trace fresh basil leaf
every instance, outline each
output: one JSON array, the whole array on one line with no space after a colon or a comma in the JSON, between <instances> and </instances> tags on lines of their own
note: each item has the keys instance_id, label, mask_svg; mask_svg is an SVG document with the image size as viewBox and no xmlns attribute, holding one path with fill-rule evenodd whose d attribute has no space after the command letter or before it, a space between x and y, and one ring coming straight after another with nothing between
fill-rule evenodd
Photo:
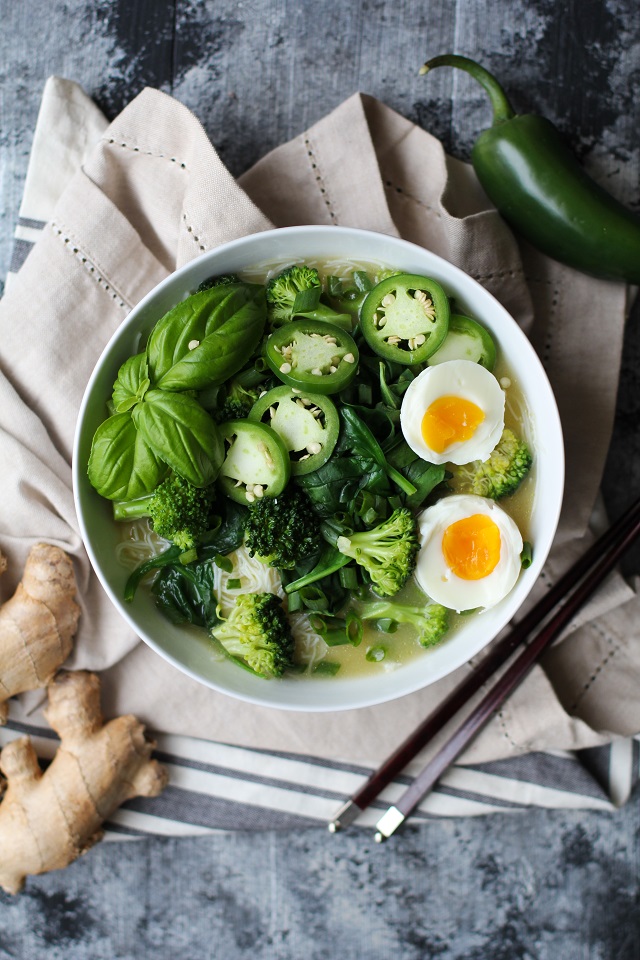
<instances>
[{"instance_id":1,"label":"fresh basil leaf","mask_svg":"<svg viewBox=\"0 0 640 960\"><path fill-rule=\"evenodd\" d=\"M117 379L114 384L112 399L115 412L121 413L131 410L137 402L141 401L150 385L146 353L143 352L128 359L120 368Z\"/></svg>"},{"instance_id":2,"label":"fresh basil leaf","mask_svg":"<svg viewBox=\"0 0 640 960\"><path fill-rule=\"evenodd\" d=\"M256 284L239 283L221 285L192 295L175 307L159 320L151 333L147 347L147 355L153 385L169 391L198 390L227 380L242 368L260 341L266 320L266 296L264 286Z\"/></svg>"},{"instance_id":3,"label":"fresh basil leaf","mask_svg":"<svg viewBox=\"0 0 640 960\"><path fill-rule=\"evenodd\" d=\"M161 480L166 470L165 466L138 432L132 419L131 413L125 412L112 415L98 427L94 436L88 463L88 477L92 485L101 496L112 500L130 500L151 493Z\"/></svg>"},{"instance_id":4,"label":"fresh basil leaf","mask_svg":"<svg viewBox=\"0 0 640 960\"><path fill-rule=\"evenodd\" d=\"M166 462L174 472L198 487L207 486L216 479L224 458L224 445L216 424L209 415L195 399L187 395L167 392L163 390L150 390L132 412L133 422L142 436L157 456Z\"/></svg>"}]
</instances>

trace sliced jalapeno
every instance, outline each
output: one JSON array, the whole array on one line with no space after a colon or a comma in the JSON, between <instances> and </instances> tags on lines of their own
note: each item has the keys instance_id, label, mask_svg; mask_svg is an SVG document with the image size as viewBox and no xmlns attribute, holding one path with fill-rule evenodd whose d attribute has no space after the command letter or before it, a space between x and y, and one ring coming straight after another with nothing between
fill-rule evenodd
<instances>
[{"instance_id":1,"label":"sliced jalapeno","mask_svg":"<svg viewBox=\"0 0 640 960\"><path fill-rule=\"evenodd\" d=\"M273 497L282 492L290 477L290 462L286 448L277 433L265 424L244 419L226 421L219 428L225 441L226 455L217 480L223 492L234 501L247 505L264 496Z\"/></svg>"},{"instance_id":2,"label":"sliced jalapeno","mask_svg":"<svg viewBox=\"0 0 640 960\"><path fill-rule=\"evenodd\" d=\"M399 363L410 365L422 363L439 348L447 333L450 311L447 295L437 281L423 276L410 274L399 274L380 281L366 297L361 310L361 328L363 336L373 351L384 358Z\"/></svg>"},{"instance_id":3,"label":"sliced jalapeno","mask_svg":"<svg viewBox=\"0 0 640 960\"><path fill-rule=\"evenodd\" d=\"M288 452L291 463L291 473L295 476L311 473L324 464L332 453L338 439L340 420L334 404L328 397L285 386L281 386L268 391L255 402L248 416L251 421L261 421L270 426L279 436Z\"/></svg>"},{"instance_id":4,"label":"sliced jalapeno","mask_svg":"<svg viewBox=\"0 0 640 960\"><path fill-rule=\"evenodd\" d=\"M447 361L457 359L463 359L478 363L491 371L495 365L496 355L495 343L487 330L475 320L466 316L456 314L450 316L448 332L444 341L437 351L430 356L427 361L429 365L435 365Z\"/></svg>"},{"instance_id":5,"label":"sliced jalapeno","mask_svg":"<svg viewBox=\"0 0 640 960\"><path fill-rule=\"evenodd\" d=\"M336 393L348 385L356 375L359 357L357 346L349 333L333 324L322 321L299 320L287 323L271 334L266 343L266 359L269 366L280 380L289 386L325 395Z\"/></svg>"}]
</instances>

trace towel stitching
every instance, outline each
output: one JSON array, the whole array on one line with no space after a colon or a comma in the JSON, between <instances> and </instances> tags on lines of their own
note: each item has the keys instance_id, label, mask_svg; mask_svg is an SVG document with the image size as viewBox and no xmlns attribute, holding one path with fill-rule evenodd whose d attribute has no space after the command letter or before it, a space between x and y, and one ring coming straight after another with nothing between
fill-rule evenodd
<instances>
[{"instance_id":1,"label":"towel stitching","mask_svg":"<svg viewBox=\"0 0 640 960\"><path fill-rule=\"evenodd\" d=\"M507 729L506 724L506 719L504 715L504 711L502 708L497 714L500 725L502 729L503 735L514 749L518 750L518 745Z\"/></svg>"},{"instance_id":2,"label":"towel stitching","mask_svg":"<svg viewBox=\"0 0 640 960\"><path fill-rule=\"evenodd\" d=\"M110 293L111 298L117 301L119 307L125 309L131 306L119 293L112 288L107 279L92 261L82 251L74 242L71 237L64 235L64 231L56 224L52 222L51 227L55 234L61 238L66 246L92 276L105 292Z\"/></svg>"},{"instance_id":3,"label":"towel stitching","mask_svg":"<svg viewBox=\"0 0 640 960\"><path fill-rule=\"evenodd\" d=\"M186 170L187 168L186 164L175 157L171 157L165 154L158 153L148 150L143 150L138 146L134 146L124 141L117 140L114 138L102 138L103 142L113 145L121 146L121 148L130 150L135 153L141 153L145 155L168 160L172 163L176 164L179 168Z\"/></svg>"},{"instance_id":4,"label":"towel stitching","mask_svg":"<svg viewBox=\"0 0 640 960\"><path fill-rule=\"evenodd\" d=\"M201 237L195 234L194 229L187 221L187 214L183 212L183 220L186 227L187 232L191 235L191 237L198 246L201 251L205 251L209 248L201 242Z\"/></svg>"},{"instance_id":5,"label":"towel stitching","mask_svg":"<svg viewBox=\"0 0 640 960\"><path fill-rule=\"evenodd\" d=\"M435 208L414 195L408 192L402 187L394 183L390 180L385 180L384 183L386 188L393 190L400 195L435 214L437 218L442 219L442 214Z\"/></svg>"},{"instance_id":6,"label":"towel stitching","mask_svg":"<svg viewBox=\"0 0 640 960\"><path fill-rule=\"evenodd\" d=\"M319 170L319 166L310 141L307 136L304 140L304 144L306 148L308 157L317 185L332 221L338 225L338 220L325 186L323 177Z\"/></svg>"},{"instance_id":7,"label":"towel stitching","mask_svg":"<svg viewBox=\"0 0 640 960\"><path fill-rule=\"evenodd\" d=\"M592 673L589 679L585 684L570 709L570 713L574 713L586 694L590 689L601 674L606 666L621 648L621 643L616 644L615 639L599 625L593 622L588 625L590 629L599 634L609 645L611 649Z\"/></svg>"}]
</instances>

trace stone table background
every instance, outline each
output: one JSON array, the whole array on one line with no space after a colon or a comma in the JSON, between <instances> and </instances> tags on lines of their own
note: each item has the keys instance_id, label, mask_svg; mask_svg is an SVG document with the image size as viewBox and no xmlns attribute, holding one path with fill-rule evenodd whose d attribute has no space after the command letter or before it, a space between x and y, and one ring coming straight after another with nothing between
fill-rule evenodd
<instances>
[{"instance_id":1,"label":"stone table background","mask_svg":"<svg viewBox=\"0 0 640 960\"><path fill-rule=\"evenodd\" d=\"M0 0L0 280L5 277L43 81L53 73L77 80L111 118L145 85L159 86L196 112L230 170L238 175L270 149L301 132L358 89L375 96L440 137L449 151L463 158L490 115L486 101L465 76L444 69L426 81L416 73L427 56L451 50L473 56L498 74L519 112L542 112L559 126L592 174L625 203L640 209L640 13L636 0L363 0L341 4L333 0ZM19 898L0 895L0 958L87 960L250 958L254 960L431 960L639 960L640 795L632 801L617 814L541 811L430 823L405 830L382 848L361 831L332 837L317 828L293 834L240 833L181 840L163 838L99 846L66 871L31 880ZM628 502L630 488L640 486L640 335L638 306L629 320L614 437L604 480L605 500L614 518ZM624 563L628 572L640 570L640 547Z\"/></svg>"}]
</instances>

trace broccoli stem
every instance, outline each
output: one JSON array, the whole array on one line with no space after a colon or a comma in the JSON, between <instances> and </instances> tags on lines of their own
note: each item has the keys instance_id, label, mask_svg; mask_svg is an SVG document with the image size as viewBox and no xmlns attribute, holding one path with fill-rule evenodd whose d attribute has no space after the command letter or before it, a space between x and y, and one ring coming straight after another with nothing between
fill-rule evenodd
<instances>
[{"instance_id":1,"label":"broccoli stem","mask_svg":"<svg viewBox=\"0 0 640 960\"><path fill-rule=\"evenodd\" d=\"M127 501L113 501L113 513L115 521L124 521L142 518L149 516L149 506L155 494L153 493L142 497Z\"/></svg>"}]
</instances>

